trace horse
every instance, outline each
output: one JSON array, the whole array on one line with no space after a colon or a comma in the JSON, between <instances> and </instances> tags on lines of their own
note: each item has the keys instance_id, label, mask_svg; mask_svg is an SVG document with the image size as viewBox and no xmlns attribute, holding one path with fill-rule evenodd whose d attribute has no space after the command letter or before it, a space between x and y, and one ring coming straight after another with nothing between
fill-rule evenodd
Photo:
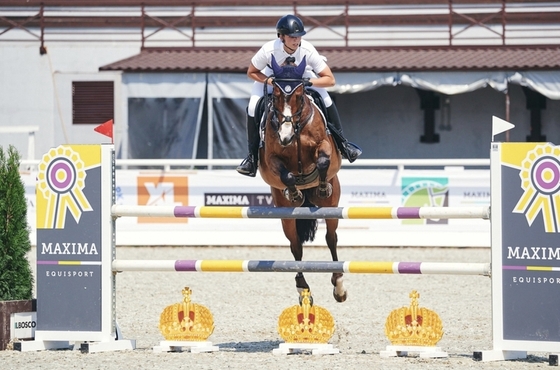
<instances>
[{"instance_id":1,"label":"horse","mask_svg":"<svg viewBox=\"0 0 560 370\"><path fill-rule=\"evenodd\" d=\"M259 150L259 171L262 179L270 186L274 207L337 207L340 198L341 188L337 174L341 166L341 155L332 136L328 133L326 117L306 91L307 80L302 78L306 65L305 57L298 66L291 63L279 66L273 55L271 64L273 71L273 85L272 98L268 96L265 85L266 112L263 116L264 136L263 143ZM284 234L289 241L292 255L297 262L303 259L303 243L314 240L318 223L318 219L281 219ZM325 219L326 227L326 241L333 261L338 261L337 248L338 239L337 235L338 219ZM348 296L344 286L342 273L333 273L331 279L334 299L339 302L344 302ZM300 295L303 290L310 290L302 272L298 272L295 278L297 289Z\"/></svg>"}]
</instances>

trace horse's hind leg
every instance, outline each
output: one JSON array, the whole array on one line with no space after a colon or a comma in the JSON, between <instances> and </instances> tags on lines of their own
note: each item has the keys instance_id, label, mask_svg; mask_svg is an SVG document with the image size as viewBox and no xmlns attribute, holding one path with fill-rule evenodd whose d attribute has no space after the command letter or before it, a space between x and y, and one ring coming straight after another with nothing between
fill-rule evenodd
<instances>
[{"instance_id":1,"label":"horse's hind leg","mask_svg":"<svg viewBox=\"0 0 560 370\"><path fill-rule=\"evenodd\" d=\"M294 257L295 261L301 261L303 258L303 248L296 233L295 238L297 240L292 240L289 236L290 242L290 248ZM311 288L309 288L309 285L305 279L302 272L298 272L296 275L296 288L298 292L298 296L301 297L301 292L306 289L311 293ZM293 222L294 234L295 232L295 220L288 220ZM284 226L284 220L282 220L282 225L284 228L284 233L286 233L286 229ZM289 228L291 229L291 225Z\"/></svg>"},{"instance_id":2,"label":"horse's hind leg","mask_svg":"<svg viewBox=\"0 0 560 370\"><path fill-rule=\"evenodd\" d=\"M297 232L296 221L295 219L283 219L281 220L283 231L290 244L291 253L296 261L302 261L303 255L303 247ZM292 206L292 202L283 197L283 191L275 188L271 188L271 193L276 207L287 207ZM298 291L298 297L301 297L301 293L304 289L311 290L305 279L302 272L297 273L295 278L297 291ZM302 204L297 204L298 206Z\"/></svg>"},{"instance_id":3,"label":"horse's hind leg","mask_svg":"<svg viewBox=\"0 0 560 370\"><path fill-rule=\"evenodd\" d=\"M282 219L282 225L284 233L290 242L290 248L295 261L302 261L303 255L303 248L301 243L297 234L296 225L296 220L292 219ZM296 284L296 288L300 297L301 297L301 292L306 289L310 291L310 287L306 281L302 272L298 272L295 278Z\"/></svg>"},{"instance_id":4,"label":"horse's hind leg","mask_svg":"<svg viewBox=\"0 0 560 370\"><path fill-rule=\"evenodd\" d=\"M337 248L337 235L336 231L338 224L338 219L327 219L325 221L327 229L326 237L326 241L332 257L332 261L338 261ZM331 282L334 286L333 291L333 296L337 302L344 302L347 298L347 291L343 283L343 273L333 273L331 278Z\"/></svg>"}]
</instances>

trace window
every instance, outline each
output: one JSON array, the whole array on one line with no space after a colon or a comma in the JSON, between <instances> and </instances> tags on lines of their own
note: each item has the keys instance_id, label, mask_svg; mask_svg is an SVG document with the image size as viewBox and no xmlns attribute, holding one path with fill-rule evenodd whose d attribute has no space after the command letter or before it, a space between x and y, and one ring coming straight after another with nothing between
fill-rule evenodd
<instances>
[{"instance_id":1,"label":"window","mask_svg":"<svg viewBox=\"0 0 560 370\"><path fill-rule=\"evenodd\" d=\"M73 124L101 124L111 119L114 119L114 81L88 81L82 82L72 81L72 120Z\"/></svg>"},{"instance_id":2,"label":"window","mask_svg":"<svg viewBox=\"0 0 560 370\"><path fill-rule=\"evenodd\" d=\"M196 158L196 154L199 128L199 109L201 105L201 98L170 98L161 97L157 98L128 98L128 128L129 158Z\"/></svg>"}]
</instances>

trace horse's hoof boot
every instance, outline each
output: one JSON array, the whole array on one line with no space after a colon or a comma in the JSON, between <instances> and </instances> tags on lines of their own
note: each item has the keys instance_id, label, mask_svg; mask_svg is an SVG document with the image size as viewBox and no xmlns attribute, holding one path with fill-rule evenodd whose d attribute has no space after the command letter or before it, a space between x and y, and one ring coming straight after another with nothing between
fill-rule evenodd
<instances>
[{"instance_id":1,"label":"horse's hoof boot","mask_svg":"<svg viewBox=\"0 0 560 370\"><path fill-rule=\"evenodd\" d=\"M345 291L343 295L337 295L336 293L336 289L333 289L333 296L336 301L340 303L345 302L347 299L347 292Z\"/></svg>"},{"instance_id":2,"label":"horse's hoof boot","mask_svg":"<svg viewBox=\"0 0 560 370\"><path fill-rule=\"evenodd\" d=\"M324 188L318 187L316 191L319 198L323 198L324 199L329 198L332 194L332 185L329 183L328 182Z\"/></svg>"}]
</instances>

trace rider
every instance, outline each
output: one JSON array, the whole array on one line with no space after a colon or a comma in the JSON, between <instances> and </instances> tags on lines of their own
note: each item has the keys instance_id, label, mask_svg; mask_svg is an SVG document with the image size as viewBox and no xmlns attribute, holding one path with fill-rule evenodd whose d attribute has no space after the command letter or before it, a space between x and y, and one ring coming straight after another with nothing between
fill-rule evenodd
<instances>
[{"instance_id":1,"label":"rider","mask_svg":"<svg viewBox=\"0 0 560 370\"><path fill-rule=\"evenodd\" d=\"M253 85L250 99L247 109L247 130L249 154L236 169L241 174L253 177L256 175L260 138L254 116L256 107L259 100L263 95L264 82L268 84L269 93L272 91L272 81L267 77L273 75L270 66L272 54L279 61L285 61L287 57L294 57L297 65L306 57L307 66L303 78L310 78L311 88L315 90L320 94L327 109L327 114L330 122L338 132L338 135L334 135L342 155L353 163L361 153L361 149L349 142L343 137L339 114L335 105L325 88L335 86L335 79L331 70L325 61L324 57L320 55L312 44L301 38L306 34L303 23L297 16L289 14L282 17L278 20L276 27L278 38L268 42L254 55L248 68L247 75L255 81Z\"/></svg>"}]
</instances>

